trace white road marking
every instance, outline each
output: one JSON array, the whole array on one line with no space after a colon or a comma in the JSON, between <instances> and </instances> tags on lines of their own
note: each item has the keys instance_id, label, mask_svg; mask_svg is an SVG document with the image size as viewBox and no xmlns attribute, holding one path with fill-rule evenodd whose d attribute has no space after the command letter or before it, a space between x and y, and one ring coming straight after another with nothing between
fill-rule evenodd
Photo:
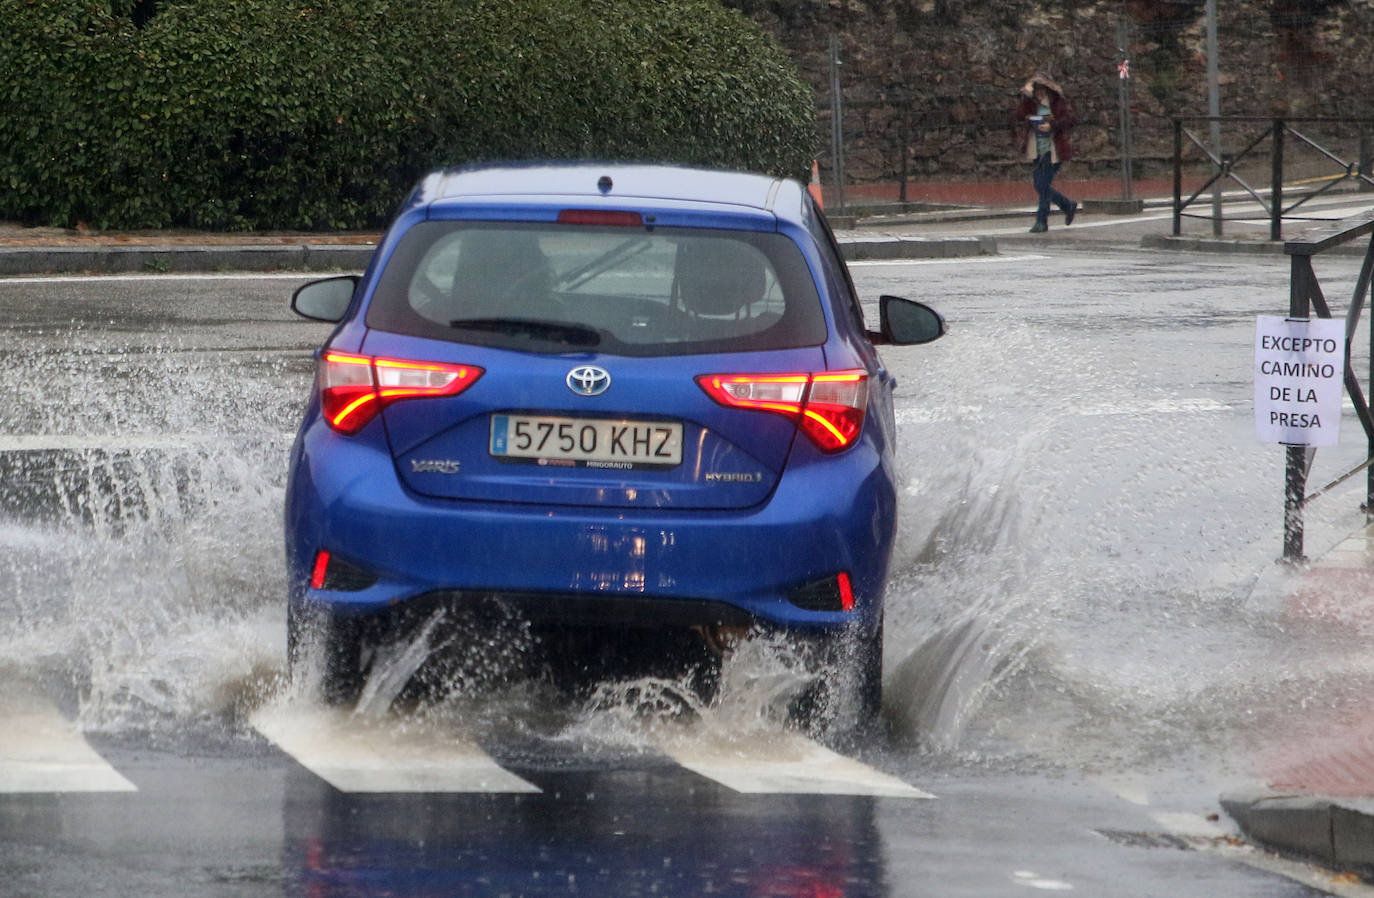
<instances>
[{"instance_id":1,"label":"white road marking","mask_svg":"<svg viewBox=\"0 0 1374 898\"><path fill-rule=\"evenodd\" d=\"M1339 219L1362 214L1374 207L1374 201L1354 199L1346 197L1332 197L1319 200L1314 200L1303 203L1292 210L1298 217L1317 212L1321 219ZM1226 204L1224 208L1228 214L1257 213L1257 222L1269 223L1269 210L1259 202L1250 201ZM1292 206L1285 197L1285 208ZM1203 201L1199 197L1198 204Z\"/></svg>"},{"instance_id":2,"label":"white road marking","mask_svg":"<svg viewBox=\"0 0 1374 898\"><path fill-rule=\"evenodd\" d=\"M1123 218L1114 217L1101 221L1086 221L1079 219L1070 227L1075 231L1098 228L1111 227L1128 224L1172 220L1172 211L1161 214L1154 214ZM997 236L1001 235L1006 236L1023 234L1028 233L1028 228L1022 224L1015 227L1001 228L977 231L980 235ZM1061 225L1055 225L1052 217L1050 234Z\"/></svg>"},{"instance_id":3,"label":"white road marking","mask_svg":"<svg viewBox=\"0 0 1374 898\"><path fill-rule=\"evenodd\" d=\"M1311 214L1322 219L1340 219L1368 212L1372 203L1342 198L1332 198L1308 202L1294 211L1300 214ZM1088 229L1115 227L1121 225L1173 220L1172 206L1165 210L1129 217L1109 216L1101 220L1086 220L1080 216L1071 227L1076 231ZM1240 203L1228 202L1225 211L1226 215L1243 215L1252 212L1264 217L1227 219L1227 224L1251 224L1268 228L1270 221L1267 211L1256 202ZM982 236L1009 236L1027 233L1027 227L1018 223L1016 226L976 230L976 234ZM1051 234L1056 227L1067 227L1055 222L1055 213L1059 210L1052 210ZM1189 209L1195 214L1202 201L1200 196ZM1290 219L1284 223L1291 229L1303 223ZM1033 216L1034 210L1027 207L1026 216ZM1314 226L1324 223L1320 220L1309 222ZM979 257L966 257L971 261ZM964 232L953 236L964 236Z\"/></svg>"},{"instance_id":4,"label":"white road marking","mask_svg":"<svg viewBox=\"0 0 1374 898\"><path fill-rule=\"evenodd\" d=\"M972 263L1001 264L1043 260L1050 257L1042 254L1022 254L1013 256L993 255L983 255L927 259L897 259L857 260L847 262L847 267L913 266L959 264Z\"/></svg>"},{"instance_id":5,"label":"white road marking","mask_svg":"<svg viewBox=\"0 0 1374 898\"><path fill-rule=\"evenodd\" d=\"M1042 876L1032 871L1019 870L1012 873L1011 879L1016 884L1042 890L1062 891L1073 890L1073 885L1067 882Z\"/></svg>"},{"instance_id":6,"label":"white road marking","mask_svg":"<svg viewBox=\"0 0 1374 898\"><path fill-rule=\"evenodd\" d=\"M1099 782L1107 790L1129 803L1142 807L1148 807L1151 803L1151 797L1148 784L1137 780L1123 781L1107 778L1100 778Z\"/></svg>"},{"instance_id":7,"label":"white road marking","mask_svg":"<svg viewBox=\"0 0 1374 898\"><path fill-rule=\"evenodd\" d=\"M92 749L73 723L65 719L55 707L37 697L13 693L8 687L4 705L0 710L0 779L0 793L134 792L137 788Z\"/></svg>"},{"instance_id":8,"label":"white road marking","mask_svg":"<svg viewBox=\"0 0 1374 898\"><path fill-rule=\"evenodd\" d=\"M478 746L431 733L398 731L393 722L372 722L345 711L316 707L275 706L258 711L251 721L255 729L311 771L344 793L537 793L542 790L501 767Z\"/></svg>"},{"instance_id":9,"label":"white road marking","mask_svg":"<svg viewBox=\"0 0 1374 898\"><path fill-rule=\"evenodd\" d=\"M868 796L932 800L935 796L892 776L834 752L798 734L780 733L764 738L752 738L746 743L734 743L724 738L713 740L695 732L689 737L663 740L658 748L683 767L738 792L746 794L820 794Z\"/></svg>"}]
</instances>

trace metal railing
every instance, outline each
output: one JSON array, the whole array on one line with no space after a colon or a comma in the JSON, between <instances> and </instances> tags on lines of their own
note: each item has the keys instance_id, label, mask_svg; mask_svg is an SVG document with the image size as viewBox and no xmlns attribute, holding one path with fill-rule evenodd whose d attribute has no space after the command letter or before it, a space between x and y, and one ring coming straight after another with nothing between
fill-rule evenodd
<instances>
[{"instance_id":1,"label":"metal railing","mask_svg":"<svg viewBox=\"0 0 1374 898\"><path fill-rule=\"evenodd\" d=\"M1313 230L1284 244L1284 252L1291 257L1290 302L1289 319L1309 319L1314 310L1318 318L1331 318L1332 314L1313 267L1313 257L1326 250L1366 235L1370 238L1345 321L1344 386L1365 432L1367 443L1366 461L1310 495L1305 494L1307 478L1316 449L1310 447L1288 446L1286 450L1284 534L1283 560L1293 562L1303 560L1303 511L1304 505L1363 470L1367 472L1366 498L1362 508L1368 517L1374 517L1374 424L1364 390L1351 365L1351 347L1369 291L1374 265L1374 210L1357 217L1346 219L1324 228ZM1374 324L1370 324L1370 383L1374 386Z\"/></svg>"},{"instance_id":2,"label":"metal railing","mask_svg":"<svg viewBox=\"0 0 1374 898\"><path fill-rule=\"evenodd\" d=\"M1281 240L1283 220L1301 218L1293 213L1304 204L1346 182L1353 180L1373 188L1370 133L1374 131L1374 119L1270 118L1239 116L1194 116L1174 118L1173 177L1173 235L1180 236L1183 217L1211 219L1220 234L1220 222L1227 220L1213 199L1213 210L1207 215L1184 212L1190 205L1224 179L1233 181L1261 206L1270 222L1270 240ZM1305 190L1297 200L1284 207L1285 142L1289 136L1341 168L1339 172L1321 180L1325 182L1320 188ZM1248 142L1238 154L1219 154L1209 144L1184 126L1186 122L1268 125L1248 135ZM1358 160L1348 161L1297 130L1295 124L1355 126L1360 132ZM1211 175L1187 200L1182 197L1184 137L1205 154L1211 168ZM1270 182L1267 201L1261 190L1251 186L1237 170L1237 165L1267 140L1270 144Z\"/></svg>"}]
</instances>

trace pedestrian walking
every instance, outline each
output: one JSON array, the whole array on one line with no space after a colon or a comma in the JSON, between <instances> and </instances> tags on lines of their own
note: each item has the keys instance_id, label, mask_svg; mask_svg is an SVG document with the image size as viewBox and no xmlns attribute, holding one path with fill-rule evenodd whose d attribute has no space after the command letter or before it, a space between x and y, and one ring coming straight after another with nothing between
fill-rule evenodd
<instances>
[{"instance_id":1,"label":"pedestrian walking","mask_svg":"<svg viewBox=\"0 0 1374 898\"><path fill-rule=\"evenodd\" d=\"M1032 182L1038 196L1036 221L1029 231L1036 234L1047 231L1051 203L1065 214L1065 225L1072 224L1079 205L1053 188L1053 180L1063 163L1071 158L1073 153L1069 132L1077 125L1077 117L1059 85L1045 73L1037 72L1020 90L1014 116L1016 128L1016 147L1021 157L1032 164Z\"/></svg>"}]
</instances>

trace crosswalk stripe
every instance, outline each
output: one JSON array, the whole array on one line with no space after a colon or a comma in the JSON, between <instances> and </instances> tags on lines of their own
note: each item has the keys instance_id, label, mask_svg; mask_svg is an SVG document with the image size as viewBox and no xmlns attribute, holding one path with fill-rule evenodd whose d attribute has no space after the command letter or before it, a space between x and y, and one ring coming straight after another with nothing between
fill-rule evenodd
<instances>
[{"instance_id":1,"label":"crosswalk stripe","mask_svg":"<svg viewBox=\"0 0 1374 898\"><path fill-rule=\"evenodd\" d=\"M33 696L15 694L5 697L5 706L0 712L4 721L0 743L0 793L133 792L137 788L109 764L91 747L73 723L67 721L55 707Z\"/></svg>"},{"instance_id":2,"label":"crosswalk stripe","mask_svg":"<svg viewBox=\"0 0 1374 898\"><path fill-rule=\"evenodd\" d=\"M658 747L681 766L738 792L746 794L825 794L917 799L931 799L935 796L902 780L832 751L796 733L778 733L750 739L747 745L736 744L727 739L707 739L696 733L689 739L667 739Z\"/></svg>"},{"instance_id":3,"label":"crosswalk stripe","mask_svg":"<svg viewBox=\"0 0 1374 898\"><path fill-rule=\"evenodd\" d=\"M268 707L255 714L251 722L255 729L302 765L344 793L536 793L542 790L505 769L476 745L422 732L397 732L393 723L368 721L345 711L324 708Z\"/></svg>"},{"instance_id":4,"label":"crosswalk stripe","mask_svg":"<svg viewBox=\"0 0 1374 898\"><path fill-rule=\"evenodd\" d=\"M260 709L251 720L254 729L307 769L344 793L539 793L541 789L503 767L477 745L435 732L396 727L395 721L371 721L338 709L273 705ZM742 794L825 794L917 799L935 798L927 792L794 733L755 734L744 744L694 731L660 738L659 751L681 767ZM97 753L57 709L39 698L9 695L0 711L0 793L130 792L138 789Z\"/></svg>"}]
</instances>

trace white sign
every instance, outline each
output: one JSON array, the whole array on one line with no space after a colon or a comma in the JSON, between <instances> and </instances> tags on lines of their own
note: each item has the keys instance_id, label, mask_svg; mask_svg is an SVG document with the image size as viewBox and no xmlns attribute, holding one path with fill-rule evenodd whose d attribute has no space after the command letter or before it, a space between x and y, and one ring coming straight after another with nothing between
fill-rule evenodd
<instances>
[{"instance_id":1,"label":"white sign","mask_svg":"<svg viewBox=\"0 0 1374 898\"><path fill-rule=\"evenodd\" d=\"M1258 316L1256 331L1254 397L1257 435L1261 441L1313 447L1337 445L1343 393L1345 338L1344 321L1329 319L1289 319L1277 316Z\"/></svg>"}]
</instances>

